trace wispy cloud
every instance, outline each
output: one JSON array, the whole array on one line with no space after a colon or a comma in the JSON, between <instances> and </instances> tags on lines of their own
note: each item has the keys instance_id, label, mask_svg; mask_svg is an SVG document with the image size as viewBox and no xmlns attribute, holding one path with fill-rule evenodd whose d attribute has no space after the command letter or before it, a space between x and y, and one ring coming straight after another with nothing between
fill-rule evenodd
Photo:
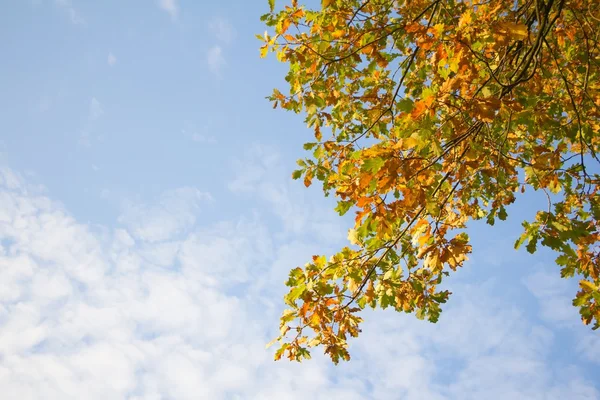
<instances>
[{"instance_id":1,"label":"wispy cloud","mask_svg":"<svg viewBox=\"0 0 600 400\"><path fill-rule=\"evenodd\" d=\"M551 322L569 325L573 325L579 322L578 310L572 304L572 298L577 290L573 287L574 282L562 279L553 266L547 265L537 265L537 271L523 279L523 283L532 294L537 298L540 310L540 316L544 319Z\"/></svg>"},{"instance_id":2,"label":"wispy cloud","mask_svg":"<svg viewBox=\"0 0 600 400\"><path fill-rule=\"evenodd\" d=\"M209 144L213 144L217 143L215 136L211 135L209 132L208 126L206 126L200 131L194 127L194 125L190 123L186 123L186 128L182 129L181 132L184 136L197 143Z\"/></svg>"},{"instance_id":3,"label":"wispy cloud","mask_svg":"<svg viewBox=\"0 0 600 400\"><path fill-rule=\"evenodd\" d=\"M272 361L272 350L265 351L264 345L277 331L280 298L287 269L301 262L322 242L311 235L282 240L262 217L245 215L209 224L200 219L207 196L195 188L183 187L165 193L154 202L139 204L131 202L120 227L97 230L77 221L64 207L33 188L17 173L0 167L0 353L2 364L0 385L10 398L79 399L84 392L87 399L293 399L404 399L411 400L496 399L573 400L596 399L600 396L593 374L580 367L572 345L561 341L547 328L531 320L512 297L502 296L502 288L492 281L451 284L456 294L447 305L438 325L416 320L414 316L382 311L367 311L361 337L351 342L352 362L334 368L317 349L311 361L302 364ZM253 183L260 189L273 185L271 172L263 170L280 159L273 154L260 171L238 181L238 191ZM568 361L556 363L550 357L558 348L570 354ZM293 207L302 207L303 199L292 199Z\"/></svg>"},{"instance_id":4,"label":"wispy cloud","mask_svg":"<svg viewBox=\"0 0 600 400\"><path fill-rule=\"evenodd\" d=\"M115 55L112 52L108 54L107 60L107 64L111 67L115 66L117 62L117 59Z\"/></svg>"},{"instance_id":5,"label":"wispy cloud","mask_svg":"<svg viewBox=\"0 0 600 400\"><path fill-rule=\"evenodd\" d=\"M164 193L155 205L136 204L130 201L125 204L123 213L119 218L119 222L125 225L139 239L152 242L163 241L182 233L195 223L200 204L211 199L210 194L202 192L195 188L185 187Z\"/></svg>"},{"instance_id":6,"label":"wispy cloud","mask_svg":"<svg viewBox=\"0 0 600 400\"><path fill-rule=\"evenodd\" d=\"M214 17L209 23L208 27L211 32L215 37L218 40L226 44L230 44L235 37L236 33L235 29L231 23L227 20L223 18L218 17Z\"/></svg>"},{"instance_id":7,"label":"wispy cloud","mask_svg":"<svg viewBox=\"0 0 600 400\"><path fill-rule=\"evenodd\" d=\"M248 150L245 156L234 163L235 176L228 184L229 189L235 194L250 194L269 204L269 210L281 219L284 235L301 235L306 234L316 237L324 244L339 242L340 238L345 238L345 234L342 220L335 214L323 207L319 207L315 201L309 197L301 184L289 179L289 174L283 164L278 152L268 146L255 145Z\"/></svg>"},{"instance_id":8,"label":"wispy cloud","mask_svg":"<svg viewBox=\"0 0 600 400\"><path fill-rule=\"evenodd\" d=\"M195 142L200 143L213 144L217 142L215 138L212 136L203 135L203 134L195 132L196 133L191 134L191 139Z\"/></svg>"},{"instance_id":9,"label":"wispy cloud","mask_svg":"<svg viewBox=\"0 0 600 400\"><path fill-rule=\"evenodd\" d=\"M73 6L71 0L55 0L55 4L59 7L63 9L67 13L69 17L71 22L76 25L85 25L85 20Z\"/></svg>"},{"instance_id":10,"label":"wispy cloud","mask_svg":"<svg viewBox=\"0 0 600 400\"><path fill-rule=\"evenodd\" d=\"M90 102L89 115L89 119L93 121L99 119L104 113L102 106L98 100L94 97L93 97Z\"/></svg>"},{"instance_id":11,"label":"wispy cloud","mask_svg":"<svg viewBox=\"0 0 600 400\"><path fill-rule=\"evenodd\" d=\"M221 74L222 69L226 64L226 63L221 46L215 45L208 50L207 55L207 61L209 68L211 72L218 76Z\"/></svg>"},{"instance_id":12,"label":"wispy cloud","mask_svg":"<svg viewBox=\"0 0 600 400\"><path fill-rule=\"evenodd\" d=\"M231 23L227 20L219 17L213 17L208 24L208 28L217 41L222 44L214 44L207 52L207 63L210 71L216 75L220 77L223 67L227 64L224 56L223 46L229 45L235 37L236 33L235 29Z\"/></svg>"},{"instance_id":13,"label":"wispy cloud","mask_svg":"<svg viewBox=\"0 0 600 400\"><path fill-rule=\"evenodd\" d=\"M173 20L177 19L179 11L179 8L177 4L177 0L158 0L158 4L161 9L165 11L170 15Z\"/></svg>"},{"instance_id":14,"label":"wispy cloud","mask_svg":"<svg viewBox=\"0 0 600 400\"><path fill-rule=\"evenodd\" d=\"M96 97L92 97L90 101L87 119L86 123L84 127L81 132L79 139L79 144L86 147L90 147L92 144L92 132L96 121L100 119L104 114L104 110L101 103L97 99Z\"/></svg>"}]
</instances>

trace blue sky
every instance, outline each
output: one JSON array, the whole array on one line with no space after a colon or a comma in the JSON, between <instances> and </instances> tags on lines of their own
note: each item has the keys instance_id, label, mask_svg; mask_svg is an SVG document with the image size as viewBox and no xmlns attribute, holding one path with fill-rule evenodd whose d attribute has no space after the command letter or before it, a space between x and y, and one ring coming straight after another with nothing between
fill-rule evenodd
<instances>
[{"instance_id":1,"label":"blue sky","mask_svg":"<svg viewBox=\"0 0 600 400\"><path fill-rule=\"evenodd\" d=\"M366 312L362 336L351 343L352 362L334 368L316 349L313 360L300 364L272 361L272 349L263 347L277 332L287 271L317 253L331 253L345 243L349 221L335 216L332 200L289 179L304 142L311 139L299 116L274 110L264 98L274 86L283 87L285 68L272 58L259 60L256 34L265 31L258 18L269 9L266 0L215 2L183 0L132 1L36 0L4 0L0 21L2 68L0 79L0 388L7 399L426 399L600 399L600 338L582 324L570 303L577 283L561 280L550 251L533 255L511 249L523 219L534 211L539 198L529 195L510 209L509 220L492 228L478 222L469 228L475 251L466 266L446 283L454 294L437 325L387 311Z\"/></svg>"}]
</instances>

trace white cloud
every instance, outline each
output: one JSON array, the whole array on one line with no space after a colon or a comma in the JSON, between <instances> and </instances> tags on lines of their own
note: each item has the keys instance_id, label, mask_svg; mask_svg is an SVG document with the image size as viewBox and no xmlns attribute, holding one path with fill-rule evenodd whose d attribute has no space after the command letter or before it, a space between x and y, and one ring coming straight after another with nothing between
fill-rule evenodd
<instances>
[{"instance_id":1,"label":"white cloud","mask_svg":"<svg viewBox=\"0 0 600 400\"><path fill-rule=\"evenodd\" d=\"M85 25L85 20L73 6L70 0L55 0L55 4L59 7L63 9L68 15L72 24L79 25Z\"/></svg>"},{"instance_id":2,"label":"white cloud","mask_svg":"<svg viewBox=\"0 0 600 400\"><path fill-rule=\"evenodd\" d=\"M317 237L321 243L339 243L340 237L345 239L348 226L344 226L342 221L333 210L320 206L313 200L309 198L304 186L290 179L291 170L286 170L278 154L274 149L262 146L254 146L248 150L245 159L237 160L234 166L236 175L233 180L229 182L228 187L233 193L255 195L270 206L270 210L283 222L284 234L294 236L306 234Z\"/></svg>"},{"instance_id":3,"label":"white cloud","mask_svg":"<svg viewBox=\"0 0 600 400\"><path fill-rule=\"evenodd\" d=\"M276 332L284 273L320 244L318 237L281 241L259 216L247 216L212 224L202 223L198 214L207 197L192 187L169 191L152 204L130 204L124 215L125 227L99 233L76 221L64 208L24 182L22 177L7 169L0 169L0 386L7 399L79 399L84 392L86 399L365 399L565 399L596 399L599 395L596 382L587 380L572 353L558 364L551 357L553 350L564 347L549 330L528 319L512 298L498 295L502 289L493 282L454 285L457 295L448 303L440 322L436 326L396 312L366 312L362 336L351 342L353 361L335 368L316 349L313 360L301 364L271 361L272 351L264 351L264 345ZM269 185L270 171L259 170L237 186L244 192L252 182L263 188Z\"/></svg>"},{"instance_id":4,"label":"white cloud","mask_svg":"<svg viewBox=\"0 0 600 400\"><path fill-rule=\"evenodd\" d=\"M583 358L593 363L600 364L600 337L595 333L588 333L582 336L577 347L577 349Z\"/></svg>"},{"instance_id":5,"label":"white cloud","mask_svg":"<svg viewBox=\"0 0 600 400\"><path fill-rule=\"evenodd\" d=\"M207 133L208 129L207 127L203 128L203 132L198 132L192 125L188 123L189 126L186 128L181 130L182 134L187 137L191 140L198 143L209 144L214 144L218 142L215 137Z\"/></svg>"},{"instance_id":6,"label":"white cloud","mask_svg":"<svg viewBox=\"0 0 600 400\"><path fill-rule=\"evenodd\" d=\"M224 59L222 48L218 45L214 45L208 50L207 55L207 61L210 71L217 75L220 75L222 69L226 64L225 57Z\"/></svg>"},{"instance_id":7,"label":"white cloud","mask_svg":"<svg viewBox=\"0 0 600 400\"><path fill-rule=\"evenodd\" d=\"M235 28L226 19L215 17L208 23L208 28L218 41L224 44L230 44L236 36ZM215 44L207 51L207 61L209 68L209 70L218 76L221 74L222 69L226 64L222 46Z\"/></svg>"},{"instance_id":8,"label":"white cloud","mask_svg":"<svg viewBox=\"0 0 600 400\"><path fill-rule=\"evenodd\" d=\"M99 120L104 114L104 110L101 103L93 96L89 105L87 120L85 125L80 134L78 141L79 145L86 147L90 147L94 141L102 138L98 135L93 135L94 126L97 120Z\"/></svg>"},{"instance_id":9,"label":"white cloud","mask_svg":"<svg viewBox=\"0 0 600 400\"><path fill-rule=\"evenodd\" d=\"M579 323L579 315L577 310L572 304L572 299L577 290L573 288L573 281L569 281L560 277L558 270L553 265L537 265L537 271L523 279L523 283L532 294L537 298L540 309L540 314L543 319L555 323L559 323L563 325L573 325Z\"/></svg>"},{"instance_id":10,"label":"white cloud","mask_svg":"<svg viewBox=\"0 0 600 400\"><path fill-rule=\"evenodd\" d=\"M81 146L86 147L91 147L92 143L92 138L90 134L87 130L83 130L85 131L82 131L78 140L78 144Z\"/></svg>"},{"instance_id":11,"label":"white cloud","mask_svg":"<svg viewBox=\"0 0 600 400\"><path fill-rule=\"evenodd\" d=\"M117 59L115 55L111 52L112 53L109 53L107 60L108 65L111 67L115 66L117 62Z\"/></svg>"},{"instance_id":12,"label":"white cloud","mask_svg":"<svg viewBox=\"0 0 600 400\"><path fill-rule=\"evenodd\" d=\"M219 17L215 17L210 21L208 26L210 31L216 38L218 40L226 44L231 43L235 37L236 33L235 29L229 21L225 19Z\"/></svg>"},{"instance_id":13,"label":"white cloud","mask_svg":"<svg viewBox=\"0 0 600 400\"><path fill-rule=\"evenodd\" d=\"M89 113L89 119L92 121L99 119L104 113L104 111L100 102L94 97L93 97L90 102Z\"/></svg>"},{"instance_id":14,"label":"white cloud","mask_svg":"<svg viewBox=\"0 0 600 400\"><path fill-rule=\"evenodd\" d=\"M202 134L196 132L191 135L191 139L195 142L202 143L208 143L212 144L216 143L216 139L214 137L210 136L206 136Z\"/></svg>"},{"instance_id":15,"label":"white cloud","mask_svg":"<svg viewBox=\"0 0 600 400\"><path fill-rule=\"evenodd\" d=\"M171 18L175 20L177 17L179 12L179 8L177 4L177 0L158 0L158 4L160 8L170 14Z\"/></svg>"},{"instance_id":16,"label":"white cloud","mask_svg":"<svg viewBox=\"0 0 600 400\"><path fill-rule=\"evenodd\" d=\"M152 242L163 241L183 232L195 223L201 202L212 199L209 194L201 192L197 189L189 187L185 187L169 191L164 193L155 205L136 204L132 202L125 204L123 214L119 217L119 221L127 226L134 236L140 239Z\"/></svg>"}]
</instances>

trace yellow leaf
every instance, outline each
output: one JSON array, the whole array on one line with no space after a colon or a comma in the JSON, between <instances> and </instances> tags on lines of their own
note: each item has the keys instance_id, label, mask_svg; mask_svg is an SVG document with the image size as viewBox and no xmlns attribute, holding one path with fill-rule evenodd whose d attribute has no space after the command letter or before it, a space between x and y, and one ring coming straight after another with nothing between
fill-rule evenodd
<instances>
[{"instance_id":1,"label":"yellow leaf","mask_svg":"<svg viewBox=\"0 0 600 400\"><path fill-rule=\"evenodd\" d=\"M315 312L311 317L311 324L316 326L320 325L320 319L319 315Z\"/></svg>"},{"instance_id":2,"label":"yellow leaf","mask_svg":"<svg viewBox=\"0 0 600 400\"><path fill-rule=\"evenodd\" d=\"M337 30L332 33L332 36L334 39L338 39L344 36L345 35L345 31L342 29L338 30Z\"/></svg>"},{"instance_id":3,"label":"yellow leaf","mask_svg":"<svg viewBox=\"0 0 600 400\"><path fill-rule=\"evenodd\" d=\"M498 29L499 33L505 34L511 38L517 40L525 40L528 36L528 30L525 24L509 22L502 22L498 24Z\"/></svg>"},{"instance_id":4,"label":"yellow leaf","mask_svg":"<svg viewBox=\"0 0 600 400\"><path fill-rule=\"evenodd\" d=\"M348 288L353 294L358 288L358 284L351 278L349 278L348 281Z\"/></svg>"},{"instance_id":5,"label":"yellow leaf","mask_svg":"<svg viewBox=\"0 0 600 400\"><path fill-rule=\"evenodd\" d=\"M411 136L411 137L401 139L399 145L400 143L400 149L405 150L411 149L415 147L419 144L419 140L416 138Z\"/></svg>"},{"instance_id":6,"label":"yellow leaf","mask_svg":"<svg viewBox=\"0 0 600 400\"><path fill-rule=\"evenodd\" d=\"M433 33L435 37L439 39L442 35L444 31L445 27L445 25L441 23L439 23L433 26Z\"/></svg>"},{"instance_id":7,"label":"yellow leaf","mask_svg":"<svg viewBox=\"0 0 600 400\"><path fill-rule=\"evenodd\" d=\"M271 347L274 343L278 342L281 338L279 337L277 338L276 338L271 341L267 344L265 348L267 348Z\"/></svg>"},{"instance_id":8,"label":"yellow leaf","mask_svg":"<svg viewBox=\"0 0 600 400\"><path fill-rule=\"evenodd\" d=\"M431 235L427 233L425 235L421 236L418 240L418 245L421 247L425 245L429 240L431 237Z\"/></svg>"},{"instance_id":9,"label":"yellow leaf","mask_svg":"<svg viewBox=\"0 0 600 400\"><path fill-rule=\"evenodd\" d=\"M322 8L324 9L330 6L334 1L335 0L322 0Z\"/></svg>"},{"instance_id":10,"label":"yellow leaf","mask_svg":"<svg viewBox=\"0 0 600 400\"><path fill-rule=\"evenodd\" d=\"M353 229L349 229L348 234L348 239L352 245L359 245L360 243L357 236L357 231Z\"/></svg>"},{"instance_id":11,"label":"yellow leaf","mask_svg":"<svg viewBox=\"0 0 600 400\"><path fill-rule=\"evenodd\" d=\"M590 282L585 280L581 280L580 283L581 288L585 291L583 292L589 292L598 290L598 289L594 284Z\"/></svg>"},{"instance_id":12,"label":"yellow leaf","mask_svg":"<svg viewBox=\"0 0 600 400\"><path fill-rule=\"evenodd\" d=\"M442 263L437 253L429 253L425 260L424 265L433 271L438 271L442 269Z\"/></svg>"},{"instance_id":13,"label":"yellow leaf","mask_svg":"<svg viewBox=\"0 0 600 400\"><path fill-rule=\"evenodd\" d=\"M458 25L460 27L470 24L472 21L472 19L471 12L468 10L460 17Z\"/></svg>"},{"instance_id":14,"label":"yellow leaf","mask_svg":"<svg viewBox=\"0 0 600 400\"><path fill-rule=\"evenodd\" d=\"M260 57L262 58L266 57L266 56L268 52L268 46L266 45L260 47Z\"/></svg>"},{"instance_id":15,"label":"yellow leaf","mask_svg":"<svg viewBox=\"0 0 600 400\"><path fill-rule=\"evenodd\" d=\"M370 279L368 283L367 290L365 291L365 295L367 302L371 302L375 297L375 292L374 288L373 283Z\"/></svg>"}]
</instances>

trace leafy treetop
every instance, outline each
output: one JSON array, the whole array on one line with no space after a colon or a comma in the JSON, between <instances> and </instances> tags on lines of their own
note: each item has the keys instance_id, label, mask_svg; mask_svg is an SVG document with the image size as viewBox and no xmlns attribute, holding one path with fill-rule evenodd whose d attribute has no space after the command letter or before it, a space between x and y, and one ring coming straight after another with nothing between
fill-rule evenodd
<instances>
[{"instance_id":1,"label":"leafy treetop","mask_svg":"<svg viewBox=\"0 0 600 400\"><path fill-rule=\"evenodd\" d=\"M489 224L507 217L506 206L529 187L547 193L548 204L541 204L535 220L523 222L524 232L514 247L524 244L532 254L539 243L556 251L562 277L579 276L581 286L573 302L580 310L583 323L600 327L599 183L597 151L600 144L600 1L586 0L322 0L320 9L311 10L294 0L277 10L274 0L269 0L270 12L261 18L272 31L258 36L263 42L261 56L273 51L279 61L289 64L288 90L276 90L269 98L276 107L305 113L308 126L314 131L314 139L303 146L310 154L292 175L308 186L316 179L322 182L325 195L333 192L338 199L336 211L341 215L352 209L356 211L355 224L347 236L351 244L332 256L314 256L309 263L290 272L285 302L290 308L283 313L276 360L284 355L295 361L310 357L308 348L321 345L334 362L348 360L347 337L359 335L360 311L366 307L390 307L435 322L450 293L438 288L444 277L462 265L472 249L464 229L467 221L485 218Z\"/></svg>"}]
</instances>

